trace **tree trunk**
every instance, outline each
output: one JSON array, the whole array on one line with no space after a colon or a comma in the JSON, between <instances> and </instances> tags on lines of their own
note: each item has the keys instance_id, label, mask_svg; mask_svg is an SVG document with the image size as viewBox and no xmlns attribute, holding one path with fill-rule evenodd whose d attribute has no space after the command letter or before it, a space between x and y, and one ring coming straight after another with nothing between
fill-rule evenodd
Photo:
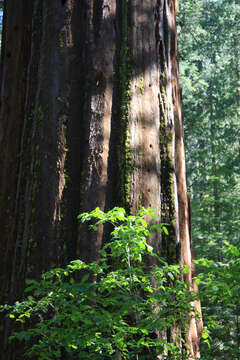
<instances>
[{"instance_id":1,"label":"tree trunk","mask_svg":"<svg viewBox=\"0 0 240 360\"><path fill-rule=\"evenodd\" d=\"M76 217L82 211L89 211L97 206L106 210L117 205L135 213L141 206L161 209L161 220L170 224L169 236L155 237L153 246L159 254L166 257L169 262L191 265L192 261L190 244L181 107L179 96L175 17L176 5L174 0L97 0L31 0L5 0L1 73L0 162L0 221L2 258L0 267L1 295L0 303L12 301L22 295L26 278L39 278L42 272L52 267L61 266L78 257L86 261L96 259L104 238L103 228L96 233L89 232L85 226L79 226ZM187 339L191 359L199 356L196 323L192 320ZM6 346L7 328L5 324L4 359L21 359ZM177 340L177 329L169 329L164 336ZM186 280L192 285L191 270Z\"/></svg>"}]
</instances>

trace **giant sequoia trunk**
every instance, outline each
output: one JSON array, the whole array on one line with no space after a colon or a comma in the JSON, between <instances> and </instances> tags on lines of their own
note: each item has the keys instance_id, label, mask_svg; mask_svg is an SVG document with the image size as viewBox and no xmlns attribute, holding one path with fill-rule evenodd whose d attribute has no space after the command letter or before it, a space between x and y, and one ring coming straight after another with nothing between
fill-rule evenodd
<instances>
[{"instance_id":1,"label":"giant sequoia trunk","mask_svg":"<svg viewBox=\"0 0 240 360\"><path fill-rule=\"evenodd\" d=\"M169 0L22 0L5 0L1 73L0 166L0 198L1 298L0 303L12 301L22 295L26 278L39 278L42 272L52 267L60 266L77 257L87 261L97 258L104 238L104 231L100 228L97 234L89 233L84 226L79 227L76 217L82 210L88 211L98 206L105 210L120 204L133 213L141 206L161 209L161 220L170 224L170 234L166 237L160 235L154 239L154 248L171 263L192 264L191 256L183 139L176 53L175 0ZM187 339L191 358L198 357L198 335L195 320L191 320ZM4 353L2 359L20 359L6 345L8 323L5 324ZM174 338L177 329L167 329L166 336ZM192 276L190 271L186 280L191 287Z\"/></svg>"}]
</instances>

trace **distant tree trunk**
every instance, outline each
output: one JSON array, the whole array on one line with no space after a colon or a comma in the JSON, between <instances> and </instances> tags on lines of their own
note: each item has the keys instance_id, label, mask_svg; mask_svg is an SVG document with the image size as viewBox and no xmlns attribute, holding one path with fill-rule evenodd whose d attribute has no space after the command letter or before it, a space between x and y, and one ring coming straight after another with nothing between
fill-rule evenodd
<instances>
[{"instance_id":1,"label":"distant tree trunk","mask_svg":"<svg viewBox=\"0 0 240 360\"><path fill-rule=\"evenodd\" d=\"M1 298L0 303L12 301L22 295L26 278L39 278L42 272L52 267L60 266L77 257L90 261L97 258L104 236L102 227L96 234L79 225L76 218L81 211L88 211L98 206L105 210L117 205L135 213L141 206L162 209L160 220L170 224L169 236L155 237L153 245L160 255L164 255L169 262L191 265L192 261L190 245L181 106L179 97L175 15L176 5L174 0L118 0L65 0L5 0L1 73L0 164L0 247L2 251L0 268ZM199 356L197 331L194 319L187 337L191 359ZM20 359L6 346L7 324L5 330L3 360ZM176 329L168 329L164 336L173 339L179 344ZM191 270L186 280L192 285Z\"/></svg>"}]
</instances>

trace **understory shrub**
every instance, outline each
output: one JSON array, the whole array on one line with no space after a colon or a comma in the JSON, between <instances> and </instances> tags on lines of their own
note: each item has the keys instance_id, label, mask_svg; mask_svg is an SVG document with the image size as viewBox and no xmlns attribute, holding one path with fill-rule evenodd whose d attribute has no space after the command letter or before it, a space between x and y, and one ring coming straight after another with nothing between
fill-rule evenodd
<instances>
[{"instance_id":1,"label":"understory shrub","mask_svg":"<svg viewBox=\"0 0 240 360\"><path fill-rule=\"evenodd\" d=\"M56 268L43 274L41 281L26 280L25 299L17 302L12 306L7 305L1 306L1 311L8 311L7 316L16 322L17 327L10 337L10 341L25 341L26 357L42 360L58 359L62 358L71 359L97 360L120 359L153 359L162 354L162 358L175 359L184 359L182 351L177 344L183 343L184 332L192 309L190 304L195 296L189 291L185 282L181 280L182 276L179 265L170 265L156 254L148 243L153 231L168 232L166 224L154 225L150 226L146 219L156 218L156 213L149 209L141 209L138 216L127 216L124 208L116 208L106 213L97 208L92 212L79 215L80 222L91 222L90 231L96 230L100 224L110 223L112 227L111 237L100 252L101 257L99 261L87 264L78 259L73 261L65 268ZM167 336L168 331L173 327L177 328L176 334L177 340L172 340Z\"/></svg>"}]
</instances>

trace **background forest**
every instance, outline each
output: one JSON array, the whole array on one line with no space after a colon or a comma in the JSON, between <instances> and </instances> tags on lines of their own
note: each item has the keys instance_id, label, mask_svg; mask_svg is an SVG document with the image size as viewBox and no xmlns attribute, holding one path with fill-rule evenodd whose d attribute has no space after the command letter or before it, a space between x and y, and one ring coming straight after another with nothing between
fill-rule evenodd
<instances>
[{"instance_id":1,"label":"background forest","mask_svg":"<svg viewBox=\"0 0 240 360\"><path fill-rule=\"evenodd\" d=\"M233 0L184 0L179 2L178 22L179 38L179 58L180 66L185 134L185 144L187 163L187 170L188 190L191 196L193 241L195 255L197 259L204 257L210 260L201 262L205 267L199 265L198 272L205 272L204 280L200 285L200 293L202 305L204 323L211 332L211 348L207 347L206 343L201 346L201 359L240 359L240 308L239 295L240 291L239 280L239 239L240 209L239 205L240 189L240 125L239 121L240 111L239 105L240 95L240 2Z\"/></svg>"},{"instance_id":2,"label":"background forest","mask_svg":"<svg viewBox=\"0 0 240 360\"><path fill-rule=\"evenodd\" d=\"M191 197L192 219L192 232L195 256L198 264L198 275L200 279L200 293L204 324L209 331L209 341L207 331L204 335L206 341L201 344L201 359L240 359L240 302L239 298L240 288L240 237L239 233L240 213L239 201L240 195L240 105L240 5L238 0L180 0L179 4L178 19L178 38L180 71L182 91L187 167L188 191Z\"/></svg>"}]
</instances>

